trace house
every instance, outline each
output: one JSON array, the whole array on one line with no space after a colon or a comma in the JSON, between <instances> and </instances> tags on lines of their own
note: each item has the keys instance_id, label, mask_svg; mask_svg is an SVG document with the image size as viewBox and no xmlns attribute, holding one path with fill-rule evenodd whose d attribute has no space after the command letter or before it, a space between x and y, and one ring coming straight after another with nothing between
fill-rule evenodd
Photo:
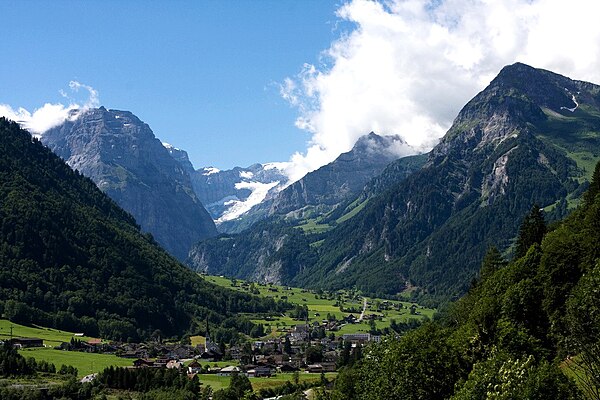
<instances>
[{"instance_id":1,"label":"house","mask_svg":"<svg viewBox=\"0 0 600 400\"><path fill-rule=\"evenodd\" d=\"M166 364L166 368L169 369L175 369L179 370L183 367L183 363L181 361L173 360L169 360Z\"/></svg>"},{"instance_id":2,"label":"house","mask_svg":"<svg viewBox=\"0 0 600 400\"><path fill-rule=\"evenodd\" d=\"M194 360L188 366L188 372L189 374L193 374L200 373L202 369L202 367L200 363L198 361Z\"/></svg>"},{"instance_id":3,"label":"house","mask_svg":"<svg viewBox=\"0 0 600 400\"><path fill-rule=\"evenodd\" d=\"M299 369L291 364L285 363L279 367L279 369L281 373L286 373L298 371Z\"/></svg>"},{"instance_id":4,"label":"house","mask_svg":"<svg viewBox=\"0 0 600 400\"><path fill-rule=\"evenodd\" d=\"M181 359L192 358L194 355L194 351L192 347L190 346L176 346L176 347L170 350L167 355L170 358L177 359Z\"/></svg>"},{"instance_id":5,"label":"house","mask_svg":"<svg viewBox=\"0 0 600 400\"><path fill-rule=\"evenodd\" d=\"M39 338L12 338L14 339L10 339L10 341L14 347L20 348L39 347L43 347L43 340Z\"/></svg>"},{"instance_id":6,"label":"house","mask_svg":"<svg viewBox=\"0 0 600 400\"><path fill-rule=\"evenodd\" d=\"M154 366L154 361L147 359L146 359L139 358L134 361L133 360L133 365L135 368L139 368L150 367Z\"/></svg>"},{"instance_id":7,"label":"house","mask_svg":"<svg viewBox=\"0 0 600 400\"><path fill-rule=\"evenodd\" d=\"M336 370L336 366L335 362L321 362L320 364L322 368L322 372L335 372Z\"/></svg>"},{"instance_id":8,"label":"house","mask_svg":"<svg viewBox=\"0 0 600 400\"><path fill-rule=\"evenodd\" d=\"M271 368L264 366L256 366L256 367L247 371L247 375L250 377L270 377L271 375Z\"/></svg>"},{"instance_id":9,"label":"house","mask_svg":"<svg viewBox=\"0 0 600 400\"><path fill-rule=\"evenodd\" d=\"M342 337L344 341L348 341L352 343L363 343L367 342L371 340L371 335L368 333L354 333L352 334L344 334Z\"/></svg>"},{"instance_id":10,"label":"house","mask_svg":"<svg viewBox=\"0 0 600 400\"><path fill-rule=\"evenodd\" d=\"M138 358L137 356L137 352L134 350L128 350L126 351L120 355L120 357L125 358Z\"/></svg>"},{"instance_id":11,"label":"house","mask_svg":"<svg viewBox=\"0 0 600 400\"><path fill-rule=\"evenodd\" d=\"M308 365L306 368L306 372L311 373L321 373L323 372L323 368L321 364L311 364L313 365Z\"/></svg>"},{"instance_id":12,"label":"house","mask_svg":"<svg viewBox=\"0 0 600 400\"><path fill-rule=\"evenodd\" d=\"M70 350L70 343L65 342L61 342L61 344L60 345L55 347L56 350L61 350L66 351Z\"/></svg>"},{"instance_id":13,"label":"house","mask_svg":"<svg viewBox=\"0 0 600 400\"><path fill-rule=\"evenodd\" d=\"M219 376L230 376L234 374L237 374L241 372L241 370L239 367L235 366L229 366L221 369L217 374Z\"/></svg>"},{"instance_id":14,"label":"house","mask_svg":"<svg viewBox=\"0 0 600 400\"><path fill-rule=\"evenodd\" d=\"M269 357L269 361L277 365L281 365L285 362L287 362L291 359L290 358L288 355L278 354L274 354Z\"/></svg>"},{"instance_id":15,"label":"house","mask_svg":"<svg viewBox=\"0 0 600 400\"><path fill-rule=\"evenodd\" d=\"M94 345L99 345L103 342L102 341L101 339L91 339L87 341L88 344L92 345L96 346Z\"/></svg>"},{"instance_id":16,"label":"house","mask_svg":"<svg viewBox=\"0 0 600 400\"><path fill-rule=\"evenodd\" d=\"M222 356L220 353L212 350L208 350L203 353L200 356L201 359L207 361L217 361L221 360Z\"/></svg>"},{"instance_id":17,"label":"house","mask_svg":"<svg viewBox=\"0 0 600 400\"><path fill-rule=\"evenodd\" d=\"M253 344L253 348L256 349L262 349L265 345L266 344L262 341L255 341Z\"/></svg>"}]
</instances>

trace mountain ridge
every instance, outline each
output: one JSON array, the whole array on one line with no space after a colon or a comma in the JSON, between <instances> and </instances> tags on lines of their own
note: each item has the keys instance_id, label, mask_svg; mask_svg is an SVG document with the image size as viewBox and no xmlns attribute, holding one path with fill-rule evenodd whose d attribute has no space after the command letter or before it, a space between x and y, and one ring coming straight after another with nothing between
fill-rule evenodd
<instances>
[{"instance_id":1,"label":"mountain ridge","mask_svg":"<svg viewBox=\"0 0 600 400\"><path fill-rule=\"evenodd\" d=\"M464 292L487 246L492 243L506 249L519 220L536 201L543 206L554 204L576 190L583 173L574 159L551 143L535 136L553 122L553 116L539 106L566 107L572 99L562 87L588 88L578 109L574 111L558 108L555 112L569 118L587 119L595 131L595 151L599 150L600 114L597 108L598 86L574 81L548 71L538 70L523 64L516 64L505 68L490 84L461 110L447 134L431 152L428 161L424 167L385 195L368 204L362 212L336 233L340 237L351 237L344 246L335 241L334 234L323 243L322 250L328 260L309 272L299 281L314 286L319 278L348 285L358 284L359 276L365 290L391 292L402 290L406 282L426 288L430 293L440 289L451 295L457 295ZM510 82L519 82L531 75L552 86L544 92L537 83L531 98ZM385 282L378 279L378 274L396 278ZM344 274L336 273L341 265L345 265ZM526 89L531 85L521 84Z\"/></svg>"}]
</instances>

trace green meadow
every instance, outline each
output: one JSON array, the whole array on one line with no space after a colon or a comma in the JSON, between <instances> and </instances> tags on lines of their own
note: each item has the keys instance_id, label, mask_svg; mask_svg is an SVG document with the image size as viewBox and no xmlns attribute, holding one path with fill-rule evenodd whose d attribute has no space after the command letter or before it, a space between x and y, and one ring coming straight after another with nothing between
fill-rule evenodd
<instances>
[{"instance_id":1,"label":"green meadow","mask_svg":"<svg viewBox=\"0 0 600 400\"><path fill-rule=\"evenodd\" d=\"M62 365L70 365L77 368L79 377L94 373L100 372L110 366L119 366L121 367L132 366L132 360L118 357L114 355L69 351L56 350L52 348L31 348L27 349L19 350L19 353L25 357L32 357L37 360L44 360L53 363L58 369Z\"/></svg>"},{"instance_id":2,"label":"green meadow","mask_svg":"<svg viewBox=\"0 0 600 400\"><path fill-rule=\"evenodd\" d=\"M373 314L382 317L374 322L378 329L389 327L392 320L399 322L406 322L412 319L421 320L433 317L435 310L423 307L411 302L365 297L355 291L338 291L334 293L318 293L314 291L277 285L252 283L237 279L233 280L222 276L204 276L205 279L218 285L240 291L258 291L259 295L287 301L295 305L307 306L309 313L309 323L320 322L327 318L328 314L340 320L351 314L358 318L363 308L363 299L368 300L365 315ZM253 322L262 324L269 328L272 336L283 335L286 329L295 325L305 323L286 315L267 318L263 316L247 314ZM352 333L369 332L371 328L368 320L359 323L343 325L339 330L334 332L336 336Z\"/></svg>"},{"instance_id":3,"label":"green meadow","mask_svg":"<svg viewBox=\"0 0 600 400\"><path fill-rule=\"evenodd\" d=\"M261 389L277 387L288 381L293 383L293 373L282 373L269 377L259 377L261 378L250 377L249 379L255 391L259 391ZM199 376L202 385L211 386L214 391L228 387L231 379L230 377L218 376L215 374L203 374ZM320 380L320 374L299 373L299 382L315 382ZM333 379L338 373L326 373L325 375L327 379Z\"/></svg>"},{"instance_id":4,"label":"green meadow","mask_svg":"<svg viewBox=\"0 0 600 400\"><path fill-rule=\"evenodd\" d=\"M46 328L35 326L25 326L13 323L5 319L0 319L0 340L10 339L11 335L11 326L12 328L12 337L34 337L43 339L45 346L56 346L63 342L69 342L74 337L74 333L50 328ZM84 340L88 340L92 338L87 337L77 337L77 339Z\"/></svg>"}]
</instances>

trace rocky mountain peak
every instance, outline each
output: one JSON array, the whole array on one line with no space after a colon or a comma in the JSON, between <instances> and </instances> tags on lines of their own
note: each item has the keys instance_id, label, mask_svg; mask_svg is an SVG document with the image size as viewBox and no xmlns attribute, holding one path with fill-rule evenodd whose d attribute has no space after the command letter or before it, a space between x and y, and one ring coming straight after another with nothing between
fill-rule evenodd
<instances>
[{"instance_id":1,"label":"rocky mountain peak","mask_svg":"<svg viewBox=\"0 0 600 400\"><path fill-rule=\"evenodd\" d=\"M183 168L189 175L195 172L193 165L189 159L188 153L184 150L175 147L168 143L164 142L162 144L167 150L171 157L175 159Z\"/></svg>"},{"instance_id":2,"label":"rocky mountain peak","mask_svg":"<svg viewBox=\"0 0 600 400\"><path fill-rule=\"evenodd\" d=\"M350 196L358 194L369 180L381 173L389 163L401 157L402 153L407 154L408 145L398 136L384 136L371 132L359 138L351 150L342 154L332 162L308 174L282 191L273 201L271 208L271 213L278 214L288 213L299 210L307 206L323 206L334 207L342 201Z\"/></svg>"},{"instance_id":3,"label":"rocky mountain peak","mask_svg":"<svg viewBox=\"0 0 600 400\"><path fill-rule=\"evenodd\" d=\"M106 193L122 207L133 215L144 231L152 233L156 240L172 254L181 259L185 258L190 247L196 241L216 234L214 223L193 192L189 174L184 166L178 162L155 136L150 127L131 112L116 110L108 110L104 107L79 112L78 117L48 131L42 135L41 140L72 167L92 179L102 191Z\"/></svg>"},{"instance_id":4,"label":"rocky mountain peak","mask_svg":"<svg viewBox=\"0 0 600 400\"><path fill-rule=\"evenodd\" d=\"M588 107L599 108L600 99L598 86L586 82L576 81L550 71L539 69L521 63L517 63L503 68L495 79L481 92L465 105L458 115L448 133L433 150L431 159L443 158L451 154L460 155L463 159L468 160L481 150L490 146L494 148L512 137L530 132L530 126L543 124L550 116L572 117L576 112L580 112L580 105L583 104Z\"/></svg>"}]
</instances>

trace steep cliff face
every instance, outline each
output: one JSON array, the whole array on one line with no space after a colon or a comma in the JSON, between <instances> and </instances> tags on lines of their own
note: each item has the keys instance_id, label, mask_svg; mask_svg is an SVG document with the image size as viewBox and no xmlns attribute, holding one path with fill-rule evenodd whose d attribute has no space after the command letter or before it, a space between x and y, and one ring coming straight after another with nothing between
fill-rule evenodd
<instances>
[{"instance_id":1,"label":"steep cliff face","mask_svg":"<svg viewBox=\"0 0 600 400\"><path fill-rule=\"evenodd\" d=\"M216 229L214 223L193 191L189 175L185 168L170 155L168 150L154 135L150 127L130 112L100 108L82 112L79 117L50 130L41 136L41 140L72 167L93 180L101 190L107 194L124 209L132 214L143 230L150 233L168 251L181 260L185 259L192 244L202 239L216 235Z\"/></svg>"},{"instance_id":2,"label":"steep cliff face","mask_svg":"<svg viewBox=\"0 0 600 400\"><path fill-rule=\"evenodd\" d=\"M191 251L187 263L193 270L206 272L212 274L222 274L255 281L282 284L290 282L292 278L314 264L316 260L316 251L311 248L309 240L302 231L277 218L272 218L256 223L250 230L238 235L224 235L204 241L194 246Z\"/></svg>"}]
</instances>

